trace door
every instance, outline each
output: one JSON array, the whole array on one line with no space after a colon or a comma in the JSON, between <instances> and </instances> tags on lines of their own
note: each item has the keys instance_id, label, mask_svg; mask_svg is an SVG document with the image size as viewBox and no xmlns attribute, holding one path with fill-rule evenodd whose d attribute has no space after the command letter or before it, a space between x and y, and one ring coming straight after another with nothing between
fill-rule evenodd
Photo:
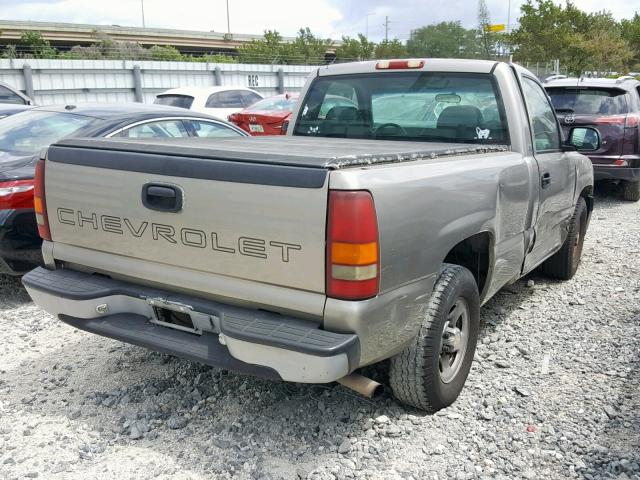
<instances>
[{"instance_id":1,"label":"door","mask_svg":"<svg viewBox=\"0 0 640 480\"><path fill-rule=\"evenodd\" d=\"M536 80L527 76L521 76L520 81L528 113L535 158L538 167L539 179L539 205L536 220L534 224L535 236L533 247L525 259L525 272L531 270L560 248L566 236L566 229L574 208L574 195L576 176L574 159L561 149L562 138L557 120L548 97L543 88Z\"/></svg>"}]
</instances>

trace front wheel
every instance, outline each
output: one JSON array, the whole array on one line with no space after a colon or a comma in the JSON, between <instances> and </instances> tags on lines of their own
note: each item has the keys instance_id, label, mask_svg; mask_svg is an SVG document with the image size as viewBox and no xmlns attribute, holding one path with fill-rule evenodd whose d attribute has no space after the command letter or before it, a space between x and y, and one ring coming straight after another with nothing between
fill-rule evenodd
<instances>
[{"instance_id":1,"label":"front wheel","mask_svg":"<svg viewBox=\"0 0 640 480\"><path fill-rule=\"evenodd\" d=\"M588 223L588 210L584 198L580 197L577 203L572 217L569 224L568 233L562 248L543 263L542 268L544 273L550 277L562 280L570 280L575 274L580 262L584 241Z\"/></svg>"},{"instance_id":2,"label":"front wheel","mask_svg":"<svg viewBox=\"0 0 640 480\"><path fill-rule=\"evenodd\" d=\"M412 344L399 354L391 359L389 380L394 394L399 401L429 412L435 412L452 404L460 394L470 370L478 338L480 304L478 290L474 277L468 269L457 265L444 264L424 314L419 332Z\"/></svg>"}]
</instances>

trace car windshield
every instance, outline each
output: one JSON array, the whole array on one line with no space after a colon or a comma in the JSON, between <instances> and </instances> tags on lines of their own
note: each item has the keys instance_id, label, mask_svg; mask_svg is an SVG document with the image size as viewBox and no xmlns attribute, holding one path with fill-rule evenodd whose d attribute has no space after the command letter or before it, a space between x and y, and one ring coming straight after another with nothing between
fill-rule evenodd
<instances>
[{"instance_id":1,"label":"car windshield","mask_svg":"<svg viewBox=\"0 0 640 480\"><path fill-rule=\"evenodd\" d=\"M28 155L37 153L44 148L57 141L72 134L95 120L91 117L77 115L69 113L38 111L26 111L7 117L0 122L0 151L7 152L17 155Z\"/></svg>"},{"instance_id":2,"label":"car windshield","mask_svg":"<svg viewBox=\"0 0 640 480\"><path fill-rule=\"evenodd\" d=\"M179 107L181 108L190 109L193 103L194 97L188 95L170 94L164 95L158 95L153 103L155 104Z\"/></svg>"},{"instance_id":3,"label":"car windshield","mask_svg":"<svg viewBox=\"0 0 640 480\"><path fill-rule=\"evenodd\" d=\"M624 91L619 89L614 89L583 87L555 87L547 89L552 101L554 107L558 112L588 115L601 115L626 114L628 110Z\"/></svg>"},{"instance_id":4,"label":"car windshield","mask_svg":"<svg viewBox=\"0 0 640 480\"><path fill-rule=\"evenodd\" d=\"M484 74L437 73L425 72L386 72L384 73L320 77L312 85L303 103L300 115L294 131L295 135L352 138L365 138L393 140L432 141L454 143L508 143L508 133L503 106L491 76Z\"/></svg>"},{"instance_id":5,"label":"car windshield","mask_svg":"<svg viewBox=\"0 0 640 480\"><path fill-rule=\"evenodd\" d=\"M275 97L273 98L269 98L259 101L245 110L250 112L261 111L265 111L288 112L292 111L295 105L297 100L296 98Z\"/></svg>"}]
</instances>

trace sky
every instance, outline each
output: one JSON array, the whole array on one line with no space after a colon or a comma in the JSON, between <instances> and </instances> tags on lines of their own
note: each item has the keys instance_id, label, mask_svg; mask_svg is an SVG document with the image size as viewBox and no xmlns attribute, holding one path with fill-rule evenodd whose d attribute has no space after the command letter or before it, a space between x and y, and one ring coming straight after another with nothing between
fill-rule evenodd
<instances>
[{"instance_id":1,"label":"sky","mask_svg":"<svg viewBox=\"0 0 640 480\"><path fill-rule=\"evenodd\" d=\"M407 39L412 29L432 23L459 20L467 27L473 27L477 22L477 0L386 0L228 0L231 32L259 34L268 29L278 30L284 36L294 36L300 27L308 27L319 36L338 39L344 35L351 36L368 31L371 40L379 41L385 34L385 16L389 21L389 38ZM142 26L142 4L144 1L145 21L147 27L227 32L226 0L108 0L0 0L0 19L82 23L129 26ZM601 11L604 4L616 19L631 18L636 10L640 11L640 0L609 0L605 3L600 0L574 0L575 5L588 12ZM494 23L507 23L509 0L486 0ZM510 24L515 28L522 0L511 0Z\"/></svg>"}]
</instances>

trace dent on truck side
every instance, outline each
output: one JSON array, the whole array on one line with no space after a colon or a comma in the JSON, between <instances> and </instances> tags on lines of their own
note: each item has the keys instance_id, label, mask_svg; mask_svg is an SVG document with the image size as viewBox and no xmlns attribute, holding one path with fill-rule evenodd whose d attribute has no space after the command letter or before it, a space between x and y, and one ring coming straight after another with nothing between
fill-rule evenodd
<instances>
[{"instance_id":1,"label":"dent on truck side","mask_svg":"<svg viewBox=\"0 0 640 480\"><path fill-rule=\"evenodd\" d=\"M379 225L381 274L380 297L397 298L397 305L387 305L387 323L377 320L375 331L369 328L368 319L351 324L363 341L363 362L368 363L378 355L389 356L390 346L395 345L397 350L417 334L427 302L441 266L449 251L460 242L481 232L486 232L490 237L490 271L485 292L496 289L519 275L524 255L523 235L530 198L528 167L522 155L510 152L431 159L402 164L395 164L332 171L329 180L331 189L367 189L373 194ZM325 328L340 328L340 322L333 313L340 305L329 299L325 308ZM400 295L397 289L406 289Z\"/></svg>"}]
</instances>

